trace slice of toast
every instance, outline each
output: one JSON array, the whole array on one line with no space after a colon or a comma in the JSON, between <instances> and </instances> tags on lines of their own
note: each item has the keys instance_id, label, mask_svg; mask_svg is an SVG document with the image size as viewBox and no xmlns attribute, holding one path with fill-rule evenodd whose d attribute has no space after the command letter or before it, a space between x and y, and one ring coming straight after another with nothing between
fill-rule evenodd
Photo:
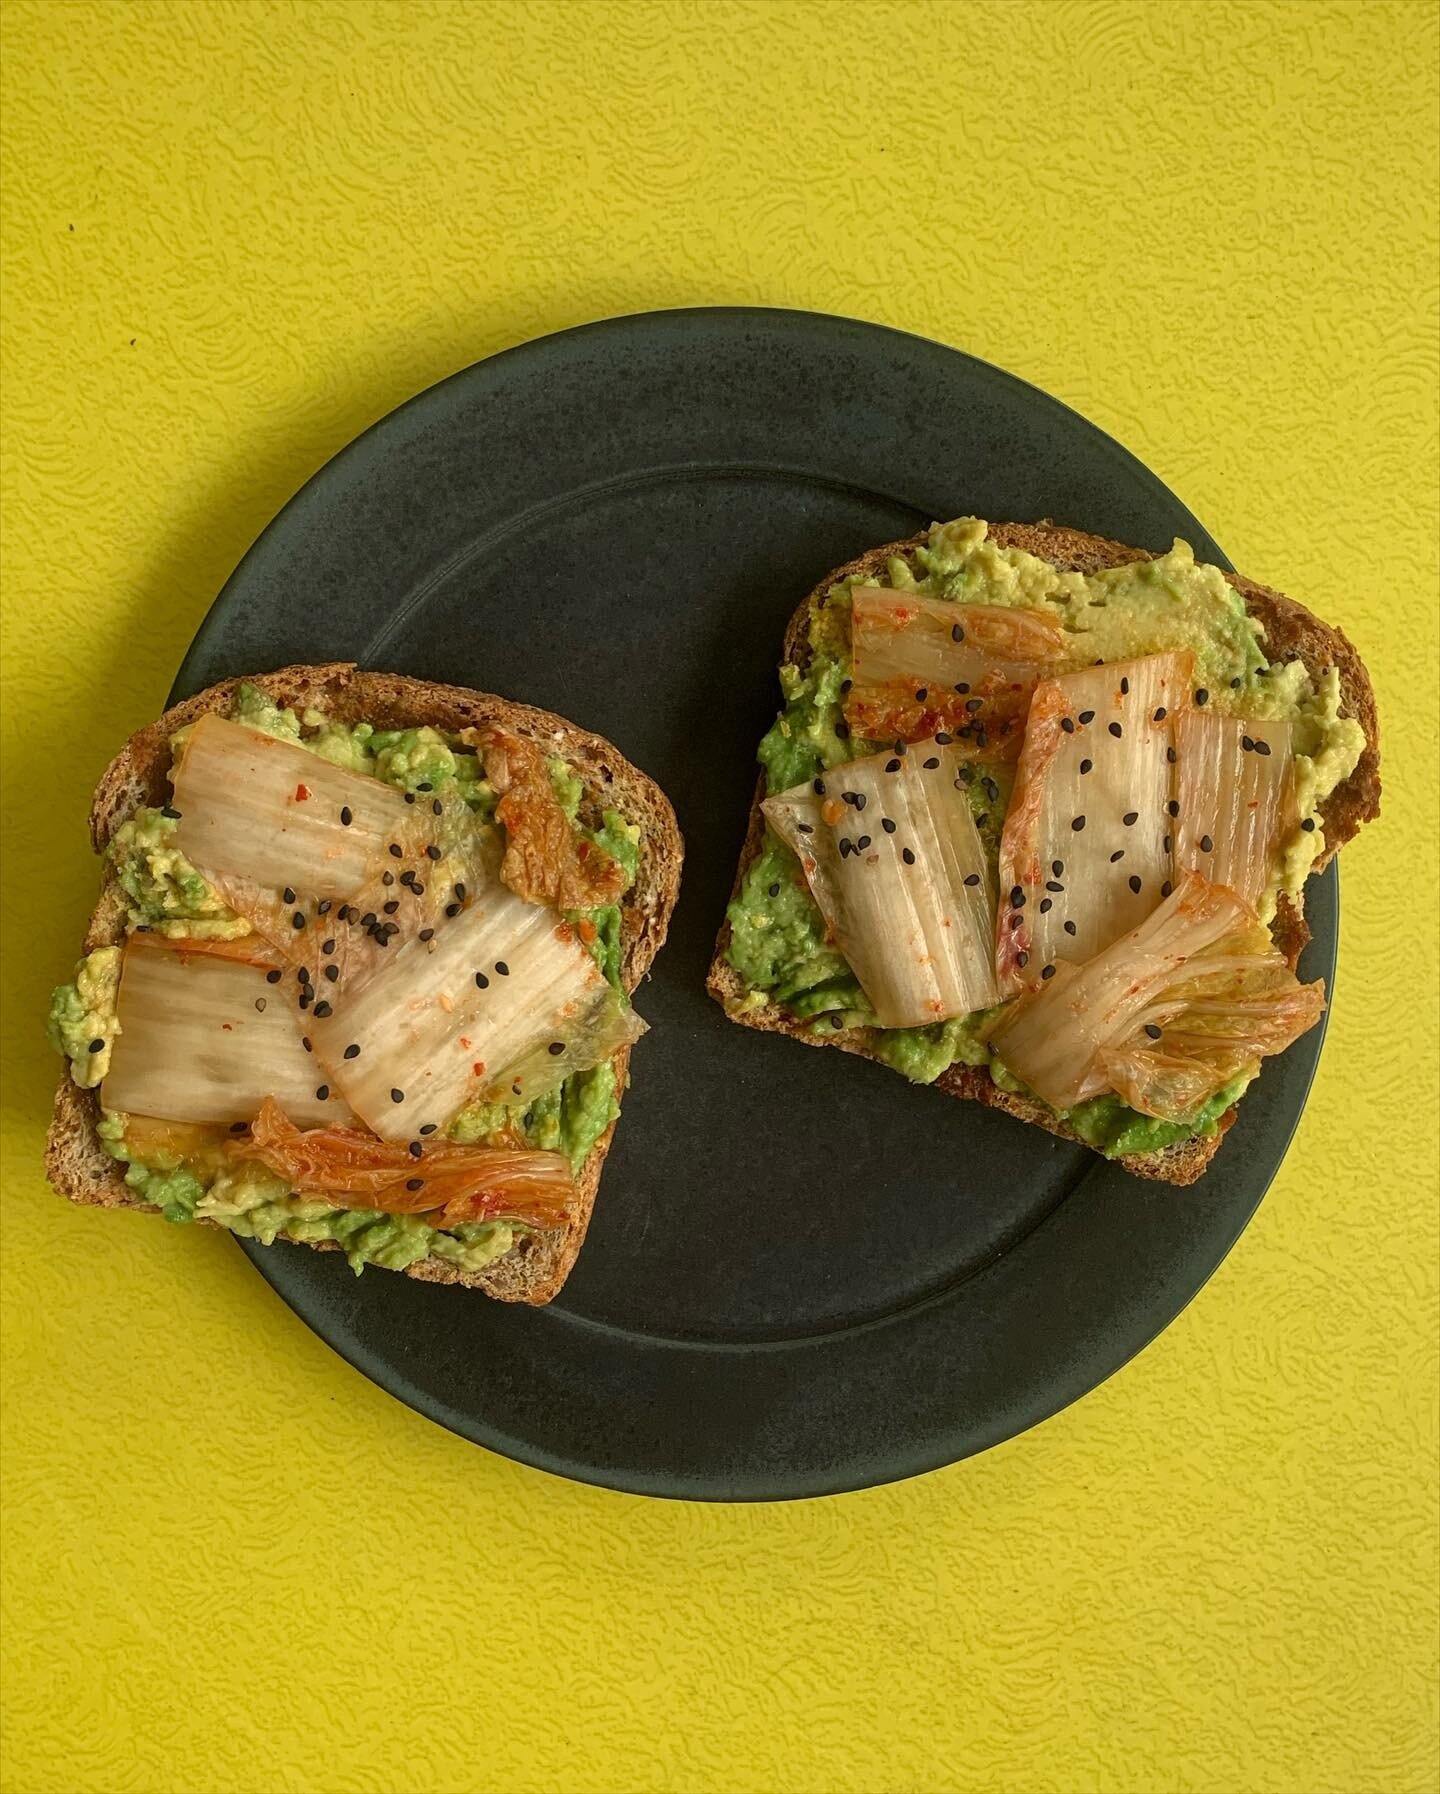
<instances>
[{"instance_id":1,"label":"slice of toast","mask_svg":"<svg viewBox=\"0 0 1440 1794\"><path fill-rule=\"evenodd\" d=\"M1367 744L1355 769L1321 806L1326 844L1318 869L1380 809L1378 725L1371 683L1359 655L1345 635L1282 594L1235 574L1225 575L1263 629L1271 662L1300 658L1314 678L1333 664L1339 671L1342 713L1360 721ZM758 1030L785 1033L808 1044L875 1058L863 1027L818 1032L774 1004L739 1009L747 988L726 958L731 935L728 920L722 925L706 985L733 1021ZM1022 549L1062 569L1088 573L1153 557L1149 553L1048 522L990 525L987 539L998 546ZM793 613L784 638L782 661L806 667L810 653L808 628L811 603L843 579L869 577L885 583L887 560L898 555L914 566L914 551L928 540L925 534L877 547L827 575ZM1073 1141L1080 1137L1046 1106L1025 1095L1004 1091L991 1080L988 1068L956 1064L938 1078L935 1087L953 1096L977 1100ZM1232 1105L1210 1137L1196 1136L1155 1152L1123 1156L1118 1162L1135 1175L1181 1185L1192 1183L1202 1175L1237 1113ZM1271 933L1293 967L1309 936L1301 905L1282 895ZM767 826L760 806L766 794L763 773L758 782L732 895L738 893L749 866L762 850Z\"/></svg>"},{"instance_id":2,"label":"slice of toast","mask_svg":"<svg viewBox=\"0 0 1440 1794\"><path fill-rule=\"evenodd\" d=\"M498 722L566 760L582 783L581 820L598 826L602 808L614 808L641 831L638 877L622 899L622 981L631 993L646 974L665 937L679 888L684 845L670 804L654 781L634 767L608 742L550 713L477 691L337 664L287 667L276 672L222 682L182 702L133 736L103 774L94 795L89 824L94 849L103 853L117 827L139 807L169 802L170 736L203 714L228 711L241 682L261 687L279 706L312 707L340 722L370 721L378 730L428 725L451 732ZM476 1273L431 1257L407 1267L412 1278L473 1286L501 1300L541 1304L550 1301L564 1283L583 1242L614 1129L612 1122L588 1155L575 1178L580 1197L575 1218L563 1233L522 1234L510 1251ZM67 1074L59 1082L46 1153L46 1171L56 1190L77 1203L149 1209L124 1181L123 1167L104 1150L95 1130L101 1114L96 1091L80 1089ZM85 937L84 952L121 941L127 923L124 895L108 872ZM623 1091L629 1048L615 1054L616 1090ZM310 1242L322 1250L337 1249L335 1241Z\"/></svg>"}]
</instances>

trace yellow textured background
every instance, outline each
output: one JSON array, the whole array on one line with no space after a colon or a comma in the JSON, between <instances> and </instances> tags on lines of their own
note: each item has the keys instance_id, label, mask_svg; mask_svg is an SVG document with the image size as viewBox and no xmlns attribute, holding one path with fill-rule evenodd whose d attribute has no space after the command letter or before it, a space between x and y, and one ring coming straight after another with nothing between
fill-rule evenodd
<instances>
[{"instance_id":1,"label":"yellow textured background","mask_svg":"<svg viewBox=\"0 0 1440 1794\"><path fill-rule=\"evenodd\" d=\"M1419 1794L1436 1786L1435 1283L1436 8L1428 4L858 4L8 5L4 9L3 563L7 637L4 1701L6 1794L555 1790L568 1794L860 1794L897 1789L1127 1794ZM1353 635L1373 668L1386 735L1386 817L1346 853L1340 986L1313 1103L1258 1220L1194 1307L1120 1377L1032 1435L915 1484L780 1509L679 1508L570 1486L472 1449L414 1416L349 1370L284 1310L227 1240L69 1208L47 1194L36 1159L54 1066L38 1037L47 986L67 972L95 876L81 841L89 786L118 741L157 711L189 636L233 563L282 501L355 432L436 378L519 339L615 311L712 301L790 304L866 316L952 341L1042 384L1117 434L1185 498L1246 572L1294 591Z\"/></svg>"}]
</instances>

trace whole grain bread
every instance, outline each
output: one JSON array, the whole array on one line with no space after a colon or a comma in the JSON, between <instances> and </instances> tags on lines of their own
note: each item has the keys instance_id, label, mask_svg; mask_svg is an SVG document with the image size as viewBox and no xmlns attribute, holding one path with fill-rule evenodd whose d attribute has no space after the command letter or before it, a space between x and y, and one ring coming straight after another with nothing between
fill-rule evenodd
<instances>
[{"instance_id":1,"label":"whole grain bread","mask_svg":"<svg viewBox=\"0 0 1440 1794\"><path fill-rule=\"evenodd\" d=\"M1360 721L1367 744L1354 770L1320 808L1326 843L1320 867L1367 822L1379 814L1379 733L1373 690L1360 656L1345 635L1290 598L1237 574L1225 575L1263 630L1271 663L1299 658L1314 677L1333 665L1338 670L1342 713ZM820 1033L774 1004L742 1008L748 989L726 958L731 928L723 923L706 984L732 1020L757 1030L784 1033L807 1044L874 1058L865 1028L848 1028ZM987 539L999 546L1021 549L1066 570L1089 573L1155 556L1102 538L1046 522L991 525ZM924 534L878 547L826 575L793 613L784 638L782 661L806 667L810 654L808 626L812 603L845 579L884 579L888 559L898 555L914 566L914 552L928 540ZM952 1066L935 1085L949 1095L978 1101L1073 1141L1080 1137L1048 1107L1027 1096L1000 1089L985 1067ZM1146 1154L1127 1155L1119 1161L1134 1175L1180 1185L1192 1183L1203 1173L1237 1114L1233 1106L1220 1119L1217 1132ZM1293 967L1309 937L1302 907L1283 894L1271 934ZM767 826L760 805L766 794L763 775L759 778L733 890L738 893L748 867L762 849Z\"/></svg>"},{"instance_id":2,"label":"whole grain bread","mask_svg":"<svg viewBox=\"0 0 1440 1794\"><path fill-rule=\"evenodd\" d=\"M553 714L482 692L336 664L297 666L216 684L177 705L133 736L101 776L93 800L89 827L94 850L102 854L117 827L140 807L169 802L170 737L206 712L227 712L241 683L257 685L280 706L317 709L339 722L371 721L379 730L428 724L448 731L499 723L568 761L582 784L581 821L598 826L602 809L613 808L641 830L639 874L621 902L622 982L633 993L663 943L679 890L683 843L671 806L657 785L606 741ZM614 1130L613 1122L589 1153L576 1177L579 1198L571 1224L562 1232L522 1234L511 1251L476 1273L432 1257L407 1267L411 1278L476 1287L501 1300L540 1304L550 1301L564 1283L583 1242ZM96 1092L79 1088L66 1074L58 1086L46 1154L46 1172L57 1191L78 1203L152 1210L125 1184L122 1166L105 1151L95 1130L101 1114ZM108 867L85 937L85 952L121 941L126 925L126 902ZM629 1048L615 1055L616 1091L624 1090ZM338 1249L334 1241L312 1242L320 1250Z\"/></svg>"}]
</instances>

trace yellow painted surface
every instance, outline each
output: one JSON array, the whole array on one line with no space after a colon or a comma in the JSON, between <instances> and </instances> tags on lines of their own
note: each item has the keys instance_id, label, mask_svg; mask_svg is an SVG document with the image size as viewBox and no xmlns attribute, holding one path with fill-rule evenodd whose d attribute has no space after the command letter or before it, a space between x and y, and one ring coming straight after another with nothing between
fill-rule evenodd
<instances>
[{"instance_id":1,"label":"yellow painted surface","mask_svg":"<svg viewBox=\"0 0 1440 1794\"><path fill-rule=\"evenodd\" d=\"M1430 4L635 4L6 4L4 15L3 565L9 684L5 714L5 1794L542 1791L570 1794L879 1794L879 1790L1251 1794L1419 1794L1435 1787L1435 1269L1436 9ZM1245 571L1300 595L1354 636L1374 672L1385 730L1386 816L1346 853L1341 977L1314 1100L1262 1213L1201 1299L1121 1376L1034 1434L914 1484L786 1509L656 1505L564 1484L462 1445L367 1385L284 1311L228 1240L70 1208L48 1195L36 1160L54 1066L38 1034L48 985L67 973L95 878L82 835L90 784L122 737L154 714L209 599L275 508L332 452L415 390L507 344L600 314L691 302L767 302L853 313L952 341L1040 383L1116 433L1188 501Z\"/></svg>"}]
</instances>

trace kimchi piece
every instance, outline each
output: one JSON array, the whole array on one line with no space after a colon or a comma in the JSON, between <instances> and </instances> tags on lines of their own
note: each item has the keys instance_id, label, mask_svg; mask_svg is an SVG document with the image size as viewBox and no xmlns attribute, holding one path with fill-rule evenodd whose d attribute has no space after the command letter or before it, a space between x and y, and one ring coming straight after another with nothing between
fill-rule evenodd
<instances>
[{"instance_id":1,"label":"kimchi piece","mask_svg":"<svg viewBox=\"0 0 1440 1794\"><path fill-rule=\"evenodd\" d=\"M328 1007L311 1028L316 1049L335 1083L368 1126L386 1140L408 1140L445 1127L464 1104L477 1099L518 1102L545 1094L572 1073L586 1070L638 1038L645 1026L604 977L573 926L548 907L525 902L495 879L468 895L462 910L426 939L417 937L396 948L384 971Z\"/></svg>"},{"instance_id":2,"label":"kimchi piece","mask_svg":"<svg viewBox=\"0 0 1440 1794\"><path fill-rule=\"evenodd\" d=\"M536 745L497 725L465 732L464 739L479 750L487 779L499 796L495 814L505 830L506 845L499 876L520 897L564 911L592 909L616 902L627 883L625 869L609 854L573 829L553 786L548 759Z\"/></svg>"},{"instance_id":3,"label":"kimchi piece","mask_svg":"<svg viewBox=\"0 0 1440 1794\"><path fill-rule=\"evenodd\" d=\"M1319 1019L1324 1007L1323 984L1300 985L1255 914L1234 892L1185 873L1174 891L1145 921L1083 965L1063 964L1056 975L1006 1009L990 1032L990 1044L1005 1066L1045 1101L1060 1111L1112 1089L1141 1112L1176 1121L1193 1120L1198 1109L1237 1075L1253 1075L1263 1057L1282 1050Z\"/></svg>"},{"instance_id":4,"label":"kimchi piece","mask_svg":"<svg viewBox=\"0 0 1440 1794\"><path fill-rule=\"evenodd\" d=\"M932 740L846 763L808 784L766 800L762 808L771 827L796 854L832 937L850 964L882 1027L905 1027L930 1023L993 1005L997 995L992 950L994 899L982 846L959 773L964 757L955 747Z\"/></svg>"},{"instance_id":5,"label":"kimchi piece","mask_svg":"<svg viewBox=\"0 0 1440 1794\"><path fill-rule=\"evenodd\" d=\"M1016 750L1028 700L1040 671L1074 659L1074 645L1057 620L1039 610L947 602L892 589L862 586L852 589L852 679L844 709L851 732L866 739L916 741L947 731L973 757L1001 757Z\"/></svg>"},{"instance_id":6,"label":"kimchi piece","mask_svg":"<svg viewBox=\"0 0 1440 1794\"><path fill-rule=\"evenodd\" d=\"M169 942L152 935L132 934L125 945L117 1001L118 1029L101 1095L104 1108L185 1123L230 1124L250 1120L266 1097L274 1097L300 1122L353 1121L352 1112L308 1046L292 1009L271 980L279 968L259 942L242 958L243 943Z\"/></svg>"},{"instance_id":7,"label":"kimchi piece","mask_svg":"<svg viewBox=\"0 0 1440 1794\"><path fill-rule=\"evenodd\" d=\"M1176 732L1179 812L1175 854L1176 869L1196 871L1212 882L1230 887L1251 906L1258 904L1270 881L1280 843L1297 824L1291 723L1248 721L1193 708L1181 716Z\"/></svg>"},{"instance_id":8,"label":"kimchi piece","mask_svg":"<svg viewBox=\"0 0 1440 1794\"><path fill-rule=\"evenodd\" d=\"M441 1138L438 1144L422 1143L418 1154L351 1125L300 1130L275 1100L266 1100L257 1113L248 1137L233 1139L226 1148L232 1159L257 1160L302 1192L344 1207L370 1209L392 1214L425 1214L439 1227L499 1218L541 1229L563 1227L574 1211L576 1191L569 1163L561 1154L539 1150L460 1145Z\"/></svg>"},{"instance_id":9,"label":"kimchi piece","mask_svg":"<svg viewBox=\"0 0 1440 1794\"><path fill-rule=\"evenodd\" d=\"M1035 687L999 851L1000 911L997 936L997 966L1003 995L1040 981L1059 960L1087 961L1135 926L1170 895L1177 806L1174 797L1174 719L1191 704L1193 656L1187 651L1092 667L1042 680Z\"/></svg>"}]
</instances>

